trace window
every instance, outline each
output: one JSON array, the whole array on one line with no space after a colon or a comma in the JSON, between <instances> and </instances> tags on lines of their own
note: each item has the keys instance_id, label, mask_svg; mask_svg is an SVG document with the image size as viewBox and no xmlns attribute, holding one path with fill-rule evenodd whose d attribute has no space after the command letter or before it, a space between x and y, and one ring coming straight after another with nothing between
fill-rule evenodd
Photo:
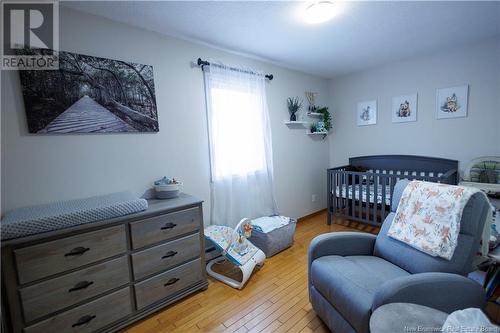
<instances>
[{"instance_id":1,"label":"window","mask_svg":"<svg viewBox=\"0 0 500 333\"><path fill-rule=\"evenodd\" d=\"M223 66L216 66L212 65L204 69L208 127L210 150L210 161L212 177L211 186L211 223L226 225L233 227L244 217L252 218L270 215L277 213L273 190L272 145L265 90L265 80L263 76L232 70Z\"/></svg>"},{"instance_id":2,"label":"window","mask_svg":"<svg viewBox=\"0 0 500 333\"><path fill-rule=\"evenodd\" d=\"M267 171L266 162L264 123L265 117L260 96L256 93L227 88L210 88L210 94L211 106L210 129L212 144L212 175L215 180L227 177L240 176Z\"/></svg>"}]
</instances>

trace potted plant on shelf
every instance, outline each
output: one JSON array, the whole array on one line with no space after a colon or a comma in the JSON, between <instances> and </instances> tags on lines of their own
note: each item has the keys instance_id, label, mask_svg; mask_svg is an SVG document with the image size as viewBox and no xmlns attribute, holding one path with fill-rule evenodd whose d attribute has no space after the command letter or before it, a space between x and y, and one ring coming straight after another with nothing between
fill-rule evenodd
<instances>
[{"instance_id":1,"label":"potted plant on shelf","mask_svg":"<svg viewBox=\"0 0 500 333\"><path fill-rule=\"evenodd\" d=\"M332 127L331 120L331 116L328 110L328 107L323 107L317 110L317 112L323 114L323 118L324 128L326 131L327 133L331 128Z\"/></svg>"},{"instance_id":2,"label":"potted plant on shelf","mask_svg":"<svg viewBox=\"0 0 500 333\"><path fill-rule=\"evenodd\" d=\"M317 131L317 126L314 122L313 124L311 124L310 128L310 132L312 133L316 133Z\"/></svg>"},{"instance_id":3,"label":"potted plant on shelf","mask_svg":"<svg viewBox=\"0 0 500 333\"><path fill-rule=\"evenodd\" d=\"M287 104L290 115L290 121L295 121L297 120L296 113L300 110L302 106L302 102L300 100L300 103L298 97L293 97L295 98L289 97L287 100Z\"/></svg>"},{"instance_id":4,"label":"potted plant on shelf","mask_svg":"<svg viewBox=\"0 0 500 333\"><path fill-rule=\"evenodd\" d=\"M317 112L322 114L323 115L323 119L311 125L311 133L321 133L328 134L332 126L331 121L331 116L328 110L328 107L323 107L318 109L317 108Z\"/></svg>"},{"instance_id":5,"label":"potted plant on shelf","mask_svg":"<svg viewBox=\"0 0 500 333\"><path fill-rule=\"evenodd\" d=\"M315 98L317 94L318 93L310 92L305 92L306 97L309 103L308 109L308 113L315 112L316 112L317 108L315 105Z\"/></svg>"}]
</instances>

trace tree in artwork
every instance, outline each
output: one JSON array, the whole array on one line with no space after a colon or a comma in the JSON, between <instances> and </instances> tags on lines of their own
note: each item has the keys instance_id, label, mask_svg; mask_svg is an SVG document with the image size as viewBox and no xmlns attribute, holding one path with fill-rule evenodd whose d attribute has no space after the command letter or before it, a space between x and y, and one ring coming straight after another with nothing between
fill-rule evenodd
<instances>
[{"instance_id":1,"label":"tree in artwork","mask_svg":"<svg viewBox=\"0 0 500 333\"><path fill-rule=\"evenodd\" d=\"M59 70L26 70L20 71L21 82L28 123L29 133L98 133L121 132L155 132L159 131L153 72L153 66L59 51ZM40 49L33 49L32 54L43 54L44 50Z\"/></svg>"}]
</instances>

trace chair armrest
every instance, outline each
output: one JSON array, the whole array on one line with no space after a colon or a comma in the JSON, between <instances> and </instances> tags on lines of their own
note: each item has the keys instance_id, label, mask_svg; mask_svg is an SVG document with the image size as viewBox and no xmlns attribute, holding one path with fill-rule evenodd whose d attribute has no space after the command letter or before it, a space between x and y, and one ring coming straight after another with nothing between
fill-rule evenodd
<instances>
[{"instance_id":1,"label":"chair armrest","mask_svg":"<svg viewBox=\"0 0 500 333\"><path fill-rule=\"evenodd\" d=\"M314 260L323 256L332 255L346 256L351 255L372 255L376 238L376 236L372 234L360 232L335 232L331 233L326 233L315 237L310 243L308 253L308 273L309 289L312 285L311 272L311 265Z\"/></svg>"},{"instance_id":2,"label":"chair armrest","mask_svg":"<svg viewBox=\"0 0 500 333\"><path fill-rule=\"evenodd\" d=\"M376 235L360 232L334 232L332 233L327 233L319 235L312 240L309 246L308 257L309 255L309 265L316 259L323 256L332 255L348 256L351 255L372 255L376 237Z\"/></svg>"},{"instance_id":3,"label":"chair armrest","mask_svg":"<svg viewBox=\"0 0 500 333\"><path fill-rule=\"evenodd\" d=\"M477 308L483 308L486 302L486 295L481 285L474 281L461 275L448 273L436 273L421 273L394 279L386 282L380 286L375 295L372 307L372 311L381 306L388 303L412 303L430 307L448 313L458 310L472 307Z\"/></svg>"}]
</instances>

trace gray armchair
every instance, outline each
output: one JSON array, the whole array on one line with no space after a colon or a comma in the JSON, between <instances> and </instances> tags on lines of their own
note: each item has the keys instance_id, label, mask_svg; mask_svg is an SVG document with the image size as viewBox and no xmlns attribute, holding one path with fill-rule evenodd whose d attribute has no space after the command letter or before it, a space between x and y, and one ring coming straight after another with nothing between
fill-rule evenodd
<instances>
[{"instance_id":1,"label":"gray armchair","mask_svg":"<svg viewBox=\"0 0 500 333\"><path fill-rule=\"evenodd\" d=\"M430 256L387 236L387 232L392 222L402 193L409 181L403 180L397 183L394 190L391 211L384 222L378 235L356 232L342 232L323 234L313 239L309 248L309 296L314 310L334 333L347 333L351 332L368 333L371 313L377 308L388 303L400 302L413 303L431 307L448 313L470 307L482 308L487 300L481 285L465 277L472 269L472 261L478 249L483 228L488 212L489 204L483 195L477 194L472 196L464 209L462 217L458 245L451 260Z\"/></svg>"}]
</instances>

